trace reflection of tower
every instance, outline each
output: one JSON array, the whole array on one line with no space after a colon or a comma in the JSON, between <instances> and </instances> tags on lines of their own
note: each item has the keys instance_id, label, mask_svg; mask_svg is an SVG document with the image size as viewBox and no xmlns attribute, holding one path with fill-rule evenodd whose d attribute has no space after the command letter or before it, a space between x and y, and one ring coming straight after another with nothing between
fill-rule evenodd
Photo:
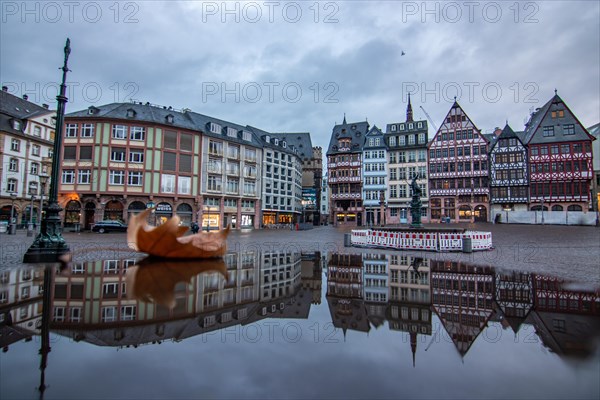
<instances>
[{"instance_id":1,"label":"reflection of tower","mask_svg":"<svg viewBox=\"0 0 600 400\"><path fill-rule=\"evenodd\" d=\"M415 367L416 361L416 356L417 340L417 336L416 332L411 332L410 335L410 341L412 356L413 363L413 367Z\"/></svg>"},{"instance_id":2,"label":"reflection of tower","mask_svg":"<svg viewBox=\"0 0 600 400\"><path fill-rule=\"evenodd\" d=\"M322 266L321 264L322 260L320 252L314 252L312 253L302 253L301 258L302 259L301 276L302 288L310 292L312 297L311 304L321 304L322 278Z\"/></svg>"}]
</instances>

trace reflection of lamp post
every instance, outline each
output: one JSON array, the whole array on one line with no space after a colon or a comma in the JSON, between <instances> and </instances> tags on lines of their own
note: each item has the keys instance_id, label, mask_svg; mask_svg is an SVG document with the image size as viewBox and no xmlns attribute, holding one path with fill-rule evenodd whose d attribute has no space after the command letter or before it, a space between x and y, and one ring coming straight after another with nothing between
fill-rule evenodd
<instances>
[{"instance_id":1,"label":"reflection of lamp post","mask_svg":"<svg viewBox=\"0 0 600 400\"><path fill-rule=\"evenodd\" d=\"M43 172L38 176L40 183L40 204L38 212L39 217L38 218L38 226L40 226L40 222L42 221L43 213L42 215L43 204L43 200L45 192L45 188L48 181L49 177L45 172Z\"/></svg>"},{"instance_id":2,"label":"reflection of lamp post","mask_svg":"<svg viewBox=\"0 0 600 400\"><path fill-rule=\"evenodd\" d=\"M14 214L14 203L17 197L17 195L14 191L10 193L11 203L11 213L9 229L9 233L13 235L16 233L16 226L14 220L15 219Z\"/></svg>"},{"instance_id":3,"label":"reflection of lamp post","mask_svg":"<svg viewBox=\"0 0 600 400\"><path fill-rule=\"evenodd\" d=\"M53 148L52 166L49 199L48 205L44 219L41 223L40 233L38 234L33 243L24 255L23 263L56 262L60 256L68 252L69 248L61 234L61 222L59 214L62 210L58 202L58 176L60 168L59 160L62 150L62 141L65 107L67 101L66 92L66 77L69 70L67 65L69 55L71 51L69 38L64 48L64 63L62 69L63 73L60 88L60 92L57 98L57 110L54 143Z\"/></svg>"},{"instance_id":4,"label":"reflection of lamp post","mask_svg":"<svg viewBox=\"0 0 600 400\"><path fill-rule=\"evenodd\" d=\"M31 197L31 203L29 213L29 221L28 225L27 236L29 237L33 236L33 212L35 196L32 192Z\"/></svg>"}]
</instances>

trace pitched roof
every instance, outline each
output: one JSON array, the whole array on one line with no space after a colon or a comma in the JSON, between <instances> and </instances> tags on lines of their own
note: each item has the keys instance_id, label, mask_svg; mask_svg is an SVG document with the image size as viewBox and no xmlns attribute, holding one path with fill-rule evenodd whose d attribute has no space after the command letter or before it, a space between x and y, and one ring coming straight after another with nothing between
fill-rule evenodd
<instances>
[{"instance_id":1,"label":"pitched roof","mask_svg":"<svg viewBox=\"0 0 600 400\"><path fill-rule=\"evenodd\" d=\"M15 118L22 119L26 119L45 114L56 113L53 111L24 99L16 96L6 91L2 90L0 93L0 112Z\"/></svg>"},{"instance_id":2,"label":"pitched roof","mask_svg":"<svg viewBox=\"0 0 600 400\"><path fill-rule=\"evenodd\" d=\"M293 146L298 149L298 153L302 159L313 159L313 154L311 137L309 132L289 133L282 133L272 133L271 135L280 139L285 139L287 143Z\"/></svg>"},{"instance_id":3,"label":"pitched roof","mask_svg":"<svg viewBox=\"0 0 600 400\"><path fill-rule=\"evenodd\" d=\"M375 125L369 130L365 137L363 148L376 149L384 149L386 148L386 144L384 140L383 141L384 136L383 132ZM371 146L367 143L369 143L367 139L371 138L375 138L376 137L382 138L381 139L378 145L373 145Z\"/></svg>"},{"instance_id":4,"label":"pitched roof","mask_svg":"<svg viewBox=\"0 0 600 400\"><path fill-rule=\"evenodd\" d=\"M351 141L351 153L362 152L365 137L369 130L369 123L366 121L346 123L345 115L344 120L342 124L335 125L333 128L331 138L326 155L339 153L337 149L338 140L345 138L349 138Z\"/></svg>"},{"instance_id":5,"label":"pitched roof","mask_svg":"<svg viewBox=\"0 0 600 400\"><path fill-rule=\"evenodd\" d=\"M526 125L524 143L529 144L536 144L551 143L582 140L590 140L592 137L583 126L559 95L557 93L543 106L535 111L531 116ZM557 126L561 127L568 124L573 124L575 133L570 135L564 135L562 129L556 129ZM543 136L543 126L555 126L554 136ZM558 118L552 118L552 110L564 110L564 117Z\"/></svg>"},{"instance_id":6,"label":"pitched roof","mask_svg":"<svg viewBox=\"0 0 600 400\"><path fill-rule=\"evenodd\" d=\"M591 135L598 139L599 137L600 139L600 123L598 123L586 129L588 130L588 131L590 135Z\"/></svg>"},{"instance_id":7,"label":"pitched roof","mask_svg":"<svg viewBox=\"0 0 600 400\"><path fill-rule=\"evenodd\" d=\"M208 136L223 138L225 134L217 134L210 131L207 124L212 123L219 124L222 128L227 127L234 128L237 132L244 130L251 133L251 142L246 141L239 137L226 137L228 140L246 144L250 143L255 146L262 147L262 141L254 135L249 127L202 114L188 110L181 111L175 110L169 107L161 107L153 105L149 103L142 104L140 103L133 102L129 103L112 103L67 114L65 118L102 118L145 122L149 123L175 127L188 130L199 131ZM135 117L128 117L128 110L134 110ZM167 116L172 116L173 122L168 124L167 120ZM94 110L93 114L90 114L90 109Z\"/></svg>"}]
</instances>

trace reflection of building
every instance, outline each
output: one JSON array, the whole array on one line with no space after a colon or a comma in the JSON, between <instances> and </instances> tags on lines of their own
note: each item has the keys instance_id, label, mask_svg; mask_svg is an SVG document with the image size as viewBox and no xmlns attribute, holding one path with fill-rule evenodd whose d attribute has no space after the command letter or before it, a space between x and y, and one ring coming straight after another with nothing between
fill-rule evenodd
<instances>
[{"instance_id":1,"label":"reflection of building","mask_svg":"<svg viewBox=\"0 0 600 400\"><path fill-rule=\"evenodd\" d=\"M444 217L449 217L454 221L487 221L488 193L488 141L463 110L459 104L455 101L438 131L429 144L429 177L430 211L431 221L437 221Z\"/></svg>"},{"instance_id":2,"label":"reflection of building","mask_svg":"<svg viewBox=\"0 0 600 400\"><path fill-rule=\"evenodd\" d=\"M43 268L22 267L24 268L5 269L0 272L0 347L8 349L9 345L20 340L29 338L38 333L41 321L43 288L42 283L44 272Z\"/></svg>"},{"instance_id":3,"label":"reflection of building","mask_svg":"<svg viewBox=\"0 0 600 400\"><path fill-rule=\"evenodd\" d=\"M99 262L76 264L68 271L56 276L53 286L52 327L53 331L73 338L104 346L132 346L169 340L180 340L200 334L238 325L242 325L266 318L307 318L314 296L309 287L304 291L301 270L300 254L283 252L265 253L248 251L226 254L224 260L227 271L227 279L215 272L190 276L189 284L175 271L180 283L175 284L173 293L155 292L153 300L158 302L160 296L167 297L172 296L172 308L132 297L132 293L127 293L130 281L126 271L134 264L136 260L110 260ZM137 269L136 274L140 273L143 266Z\"/></svg>"},{"instance_id":4,"label":"reflection of building","mask_svg":"<svg viewBox=\"0 0 600 400\"><path fill-rule=\"evenodd\" d=\"M488 321L494 312L493 306L494 294L494 269L490 267L475 266L462 263L437 261L431 260L431 268L432 306L449 336L455 345L460 355L464 357L473 343L487 325Z\"/></svg>"},{"instance_id":5,"label":"reflection of building","mask_svg":"<svg viewBox=\"0 0 600 400\"><path fill-rule=\"evenodd\" d=\"M301 258L301 275L302 289L311 295L311 303L316 305L321 304L322 274L322 260L320 252L315 252L313 253L302 253Z\"/></svg>"},{"instance_id":6,"label":"reflection of building","mask_svg":"<svg viewBox=\"0 0 600 400\"><path fill-rule=\"evenodd\" d=\"M496 296L496 300L503 314L503 318L511 327L514 333L518 332L521 325L524 322L533 306L533 290L532 275L528 273L524 273L513 271L502 272L498 271L495 278Z\"/></svg>"},{"instance_id":7,"label":"reflection of building","mask_svg":"<svg viewBox=\"0 0 600 400\"><path fill-rule=\"evenodd\" d=\"M406 116L406 122L388 124L386 130L386 142L388 146L389 193L389 223L396 224L409 222L408 217L410 209L409 204L412 198L412 190L409 183L416 174L419 176L417 182L421 189L422 213L423 222L427 219L428 196L427 179L427 157L428 125L426 120L414 121L412 107L409 94Z\"/></svg>"},{"instance_id":8,"label":"reflection of building","mask_svg":"<svg viewBox=\"0 0 600 400\"><path fill-rule=\"evenodd\" d=\"M23 225L29 223L32 195L38 196L38 201L34 202L33 209L32 221L37 222L39 210L39 198L42 189L39 175L45 173L49 175L49 171L45 162L52 154L54 136L55 112L48 109L48 105L39 106L30 101L26 94L21 99L8 92L8 87L4 86L0 92L0 223L9 223L13 201L10 194L15 193L14 208L14 218L17 224Z\"/></svg>"},{"instance_id":9,"label":"reflection of building","mask_svg":"<svg viewBox=\"0 0 600 400\"><path fill-rule=\"evenodd\" d=\"M388 299L388 270L387 272L388 263L386 254L380 253L363 253L363 272L364 276L363 291L363 297L367 311L370 323L376 328L382 325L385 319L385 311L387 307Z\"/></svg>"},{"instance_id":10,"label":"reflection of building","mask_svg":"<svg viewBox=\"0 0 600 400\"><path fill-rule=\"evenodd\" d=\"M534 326L537 333L546 347L557 354L572 357L586 357L593 354L597 345L597 340L600 333L600 293L596 291L587 291L571 288L562 280L552 277L536 275L533 279L535 309L527 320Z\"/></svg>"},{"instance_id":11,"label":"reflection of building","mask_svg":"<svg viewBox=\"0 0 600 400\"><path fill-rule=\"evenodd\" d=\"M369 129L368 121L352 123L347 123L345 115L342 124L334 125L327 153L328 184L330 189L330 215L334 225L344 225L359 226L363 225L363 221L362 174L362 154L365 137Z\"/></svg>"},{"instance_id":12,"label":"reflection of building","mask_svg":"<svg viewBox=\"0 0 600 400\"><path fill-rule=\"evenodd\" d=\"M369 332L370 327L363 299L363 268L362 255L334 253L330 257L327 270L327 292L326 296L333 325L337 328L341 328L345 334L348 329L364 332Z\"/></svg>"},{"instance_id":13,"label":"reflection of building","mask_svg":"<svg viewBox=\"0 0 600 400\"><path fill-rule=\"evenodd\" d=\"M262 142L246 127L186 110L176 111L170 108L132 102L109 104L72 113L66 116L64 150L61 156L62 168L59 192L61 205L65 206L65 225L81 222L86 229L99 220L108 219L127 220L130 215L152 206L156 207L154 222L159 223L177 213L186 225L198 220L205 227L212 220L211 227L224 227L230 223L234 228L259 226L260 203L259 199L262 155Z\"/></svg>"}]
</instances>

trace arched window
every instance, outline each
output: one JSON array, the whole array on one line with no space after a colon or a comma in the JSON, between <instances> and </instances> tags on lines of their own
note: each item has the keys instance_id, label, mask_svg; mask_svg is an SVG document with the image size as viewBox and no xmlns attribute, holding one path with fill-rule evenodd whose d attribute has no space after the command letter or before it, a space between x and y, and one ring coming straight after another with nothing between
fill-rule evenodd
<instances>
[{"instance_id":1,"label":"arched window","mask_svg":"<svg viewBox=\"0 0 600 400\"><path fill-rule=\"evenodd\" d=\"M563 207L560 205L553 205L551 209L553 211L563 211Z\"/></svg>"},{"instance_id":2,"label":"arched window","mask_svg":"<svg viewBox=\"0 0 600 400\"><path fill-rule=\"evenodd\" d=\"M567 211L583 211L582 207L579 205L569 205L567 209Z\"/></svg>"}]
</instances>

